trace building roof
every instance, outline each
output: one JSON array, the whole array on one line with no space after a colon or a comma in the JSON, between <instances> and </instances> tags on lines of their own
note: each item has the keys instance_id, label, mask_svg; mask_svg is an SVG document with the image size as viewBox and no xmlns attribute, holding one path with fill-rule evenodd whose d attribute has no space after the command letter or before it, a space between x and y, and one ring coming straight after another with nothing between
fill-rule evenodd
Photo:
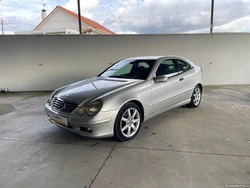
<instances>
[{"instance_id":1,"label":"building roof","mask_svg":"<svg viewBox=\"0 0 250 188\"><path fill-rule=\"evenodd\" d=\"M95 29L103 31L110 34L115 34L114 32L105 27L98 23L83 16L81 16L81 21L88 25L89 26ZM60 9L64 11L77 19L78 19L78 14L75 13L61 6L57 6L50 14L56 10L56 9ZM45 20L46 20L47 17L49 17L49 15L34 29L34 30Z\"/></svg>"}]
</instances>

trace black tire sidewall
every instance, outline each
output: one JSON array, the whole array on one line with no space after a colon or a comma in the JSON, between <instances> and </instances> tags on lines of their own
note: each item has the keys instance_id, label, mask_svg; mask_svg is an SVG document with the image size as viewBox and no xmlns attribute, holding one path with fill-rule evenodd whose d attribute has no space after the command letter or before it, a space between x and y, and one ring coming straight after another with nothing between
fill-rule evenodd
<instances>
[{"instance_id":1,"label":"black tire sidewall","mask_svg":"<svg viewBox=\"0 0 250 188\"><path fill-rule=\"evenodd\" d=\"M133 139L135 137L136 137L140 130L142 122L142 113L140 108L135 103L129 102L130 103L126 103L120 110L117 115L114 126L114 137L120 141L127 141ZM120 127L120 123L122 116L124 113L128 108L133 108L137 109L140 115L140 122L139 127L137 131L133 136L129 137L125 137L122 133Z\"/></svg>"}]
</instances>

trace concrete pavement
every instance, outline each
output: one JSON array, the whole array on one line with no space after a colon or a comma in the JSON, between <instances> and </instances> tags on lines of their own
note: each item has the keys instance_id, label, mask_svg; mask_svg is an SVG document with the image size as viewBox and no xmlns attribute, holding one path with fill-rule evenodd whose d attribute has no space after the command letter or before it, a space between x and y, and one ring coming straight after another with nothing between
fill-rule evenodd
<instances>
[{"instance_id":1,"label":"concrete pavement","mask_svg":"<svg viewBox=\"0 0 250 188\"><path fill-rule=\"evenodd\" d=\"M134 188L164 188L183 187L196 188L204 187L219 188L231 183L250 184L250 86L218 86L216 87L206 87L200 107L195 109L181 107L162 114L144 123L140 133L134 140L121 143L111 138L107 139L93 139L85 138L63 130L48 122L43 106L50 95L46 92L0 94L0 188L27 188L31 187L62 188L95 187Z\"/></svg>"}]
</instances>

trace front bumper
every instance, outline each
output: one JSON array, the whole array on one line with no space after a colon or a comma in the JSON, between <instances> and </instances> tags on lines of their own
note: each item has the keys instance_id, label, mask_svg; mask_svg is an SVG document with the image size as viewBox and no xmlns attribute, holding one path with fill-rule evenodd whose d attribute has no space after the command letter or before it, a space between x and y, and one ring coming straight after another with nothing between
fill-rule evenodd
<instances>
[{"instance_id":1,"label":"front bumper","mask_svg":"<svg viewBox=\"0 0 250 188\"><path fill-rule=\"evenodd\" d=\"M113 135L114 125L117 114L119 110L119 109L107 111L101 111L97 114L93 116L89 116L86 114L82 116L77 115L77 110L71 113L65 113L54 111L51 106L47 103L45 106L45 112L46 110L48 116L48 120L59 127L64 129L78 134L84 136L88 137L97 138L112 137ZM52 114L61 116L62 117L67 119L68 125L68 126L63 125L51 119L48 114Z\"/></svg>"}]
</instances>

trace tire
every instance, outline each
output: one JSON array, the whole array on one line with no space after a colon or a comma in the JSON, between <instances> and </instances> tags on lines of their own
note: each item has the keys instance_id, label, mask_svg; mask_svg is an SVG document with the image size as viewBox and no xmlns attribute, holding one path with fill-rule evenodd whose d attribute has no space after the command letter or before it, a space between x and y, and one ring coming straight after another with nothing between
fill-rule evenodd
<instances>
[{"instance_id":1,"label":"tire","mask_svg":"<svg viewBox=\"0 0 250 188\"><path fill-rule=\"evenodd\" d=\"M139 132L141 127L142 117L142 113L140 108L135 103L129 102L122 107L118 113L118 114L115 121L114 130L114 137L120 141L122 141L121 142L130 140L134 138Z\"/></svg>"},{"instance_id":2,"label":"tire","mask_svg":"<svg viewBox=\"0 0 250 188\"><path fill-rule=\"evenodd\" d=\"M194 90L191 97L191 101L188 105L189 107L194 108L198 107L200 105L202 97L202 93L201 88L198 84L194 89Z\"/></svg>"}]
</instances>

